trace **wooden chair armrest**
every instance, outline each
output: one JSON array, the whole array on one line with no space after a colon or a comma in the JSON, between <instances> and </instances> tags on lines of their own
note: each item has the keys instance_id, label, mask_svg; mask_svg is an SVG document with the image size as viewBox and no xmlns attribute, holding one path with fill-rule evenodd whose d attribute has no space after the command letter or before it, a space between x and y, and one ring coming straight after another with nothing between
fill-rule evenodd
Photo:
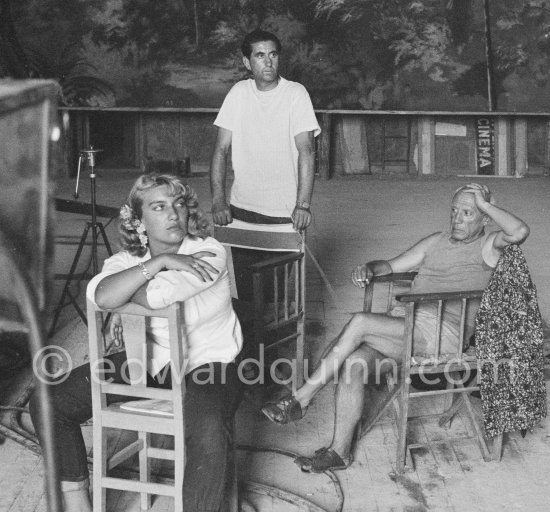
<instances>
[{"instance_id":1,"label":"wooden chair armrest","mask_svg":"<svg viewBox=\"0 0 550 512\"><path fill-rule=\"evenodd\" d=\"M399 286L399 283L411 283L417 274L416 272L405 272L401 273L394 273L383 275L373 276L365 289L363 305L363 311L372 312L375 285L385 285L388 289L386 296L385 309L386 312L390 310L391 306L392 298L394 295L394 285Z\"/></svg>"},{"instance_id":2,"label":"wooden chair armrest","mask_svg":"<svg viewBox=\"0 0 550 512\"><path fill-rule=\"evenodd\" d=\"M416 276L418 272L403 272L401 273L393 273L385 275L373 276L369 283L395 282L396 281L412 281Z\"/></svg>"},{"instance_id":3,"label":"wooden chair armrest","mask_svg":"<svg viewBox=\"0 0 550 512\"><path fill-rule=\"evenodd\" d=\"M251 269L253 273L259 272L264 270L281 266L284 264L292 263L300 260L304 257L304 253L300 252L293 252L285 255L278 256L250 265L250 269Z\"/></svg>"},{"instance_id":4,"label":"wooden chair armrest","mask_svg":"<svg viewBox=\"0 0 550 512\"><path fill-rule=\"evenodd\" d=\"M403 302L428 302L454 300L464 299L481 298L484 290L471 290L469 291L456 291L448 292L426 293L408 293L397 295L396 300Z\"/></svg>"}]
</instances>

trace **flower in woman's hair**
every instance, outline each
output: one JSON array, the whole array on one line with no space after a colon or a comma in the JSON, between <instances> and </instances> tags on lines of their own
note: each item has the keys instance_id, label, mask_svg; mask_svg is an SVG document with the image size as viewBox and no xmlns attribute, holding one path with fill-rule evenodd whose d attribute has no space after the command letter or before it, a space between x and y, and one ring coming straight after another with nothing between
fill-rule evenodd
<instances>
[{"instance_id":1,"label":"flower in woman's hair","mask_svg":"<svg viewBox=\"0 0 550 512\"><path fill-rule=\"evenodd\" d=\"M142 221L139 221L139 224L137 225L136 230L138 234L140 242L143 247L146 247L148 242L148 237L146 233L146 229L145 226Z\"/></svg>"},{"instance_id":2,"label":"flower in woman's hair","mask_svg":"<svg viewBox=\"0 0 550 512\"><path fill-rule=\"evenodd\" d=\"M135 215L133 210L129 205L125 204L120 208L120 219L124 222L128 222L134 219Z\"/></svg>"},{"instance_id":3,"label":"flower in woman's hair","mask_svg":"<svg viewBox=\"0 0 550 512\"><path fill-rule=\"evenodd\" d=\"M147 247L148 239L145 226L141 220L137 216L132 208L129 205L125 204L120 208L120 216L121 224L128 230L137 232L139 237L140 243L144 248Z\"/></svg>"},{"instance_id":4,"label":"flower in woman's hair","mask_svg":"<svg viewBox=\"0 0 550 512\"><path fill-rule=\"evenodd\" d=\"M120 219L122 224L126 229L131 230L137 230L138 226L142 224L141 220L137 218L137 216L132 208L126 204L121 207L120 212Z\"/></svg>"}]
</instances>

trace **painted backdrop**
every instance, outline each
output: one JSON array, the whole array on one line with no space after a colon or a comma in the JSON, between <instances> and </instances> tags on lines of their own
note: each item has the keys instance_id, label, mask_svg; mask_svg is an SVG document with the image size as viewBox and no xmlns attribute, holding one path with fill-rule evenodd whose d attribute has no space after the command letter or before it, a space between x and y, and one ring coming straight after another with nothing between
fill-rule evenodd
<instances>
[{"instance_id":1,"label":"painted backdrop","mask_svg":"<svg viewBox=\"0 0 550 512\"><path fill-rule=\"evenodd\" d=\"M54 77L63 84L63 103L73 105L165 107L218 107L231 84L246 75L238 48L244 34L258 25L277 34L284 44L282 75L305 84L317 108L433 110L487 110L487 69L484 0L26 0L3 0L4 10L9 3L14 34L32 76ZM547 111L550 98L550 7L543 0L488 0L497 110L524 111Z\"/></svg>"}]
</instances>

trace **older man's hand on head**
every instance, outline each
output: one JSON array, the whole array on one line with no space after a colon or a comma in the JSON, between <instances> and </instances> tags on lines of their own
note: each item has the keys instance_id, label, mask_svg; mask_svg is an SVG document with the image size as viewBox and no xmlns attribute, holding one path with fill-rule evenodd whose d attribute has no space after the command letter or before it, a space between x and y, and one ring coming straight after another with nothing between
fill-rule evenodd
<instances>
[{"instance_id":1,"label":"older man's hand on head","mask_svg":"<svg viewBox=\"0 0 550 512\"><path fill-rule=\"evenodd\" d=\"M487 213L487 206L496 204L494 198L487 186L475 183L470 183L464 186L461 191L465 193L472 193L474 197L476 206L482 213Z\"/></svg>"}]
</instances>

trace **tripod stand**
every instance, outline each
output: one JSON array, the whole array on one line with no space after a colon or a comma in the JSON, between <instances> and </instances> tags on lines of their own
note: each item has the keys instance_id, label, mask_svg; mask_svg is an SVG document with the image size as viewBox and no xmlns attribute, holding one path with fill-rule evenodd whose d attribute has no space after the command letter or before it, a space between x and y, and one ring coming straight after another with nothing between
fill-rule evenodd
<instances>
[{"instance_id":1,"label":"tripod stand","mask_svg":"<svg viewBox=\"0 0 550 512\"><path fill-rule=\"evenodd\" d=\"M86 161L90 171L91 203L91 221L87 222L82 234L78 247L71 265L70 270L65 282L61 297L54 312L54 317L48 335L50 337L54 334L56 325L62 308L63 308L65 299L68 298L83 321L87 325L86 315L78 303L75 296L71 293L70 288L71 283L75 277L75 272L90 231L92 240L91 249L91 256L92 274L84 273L79 276L79 282L84 279L89 279L98 273L98 256L97 252L98 242L98 237L101 237L109 255L113 254L105 232L103 224L97 220L95 157L97 153L101 151L90 146L90 148L81 150L78 163L78 168L76 188L74 197L78 199L78 187L82 162Z\"/></svg>"}]
</instances>

